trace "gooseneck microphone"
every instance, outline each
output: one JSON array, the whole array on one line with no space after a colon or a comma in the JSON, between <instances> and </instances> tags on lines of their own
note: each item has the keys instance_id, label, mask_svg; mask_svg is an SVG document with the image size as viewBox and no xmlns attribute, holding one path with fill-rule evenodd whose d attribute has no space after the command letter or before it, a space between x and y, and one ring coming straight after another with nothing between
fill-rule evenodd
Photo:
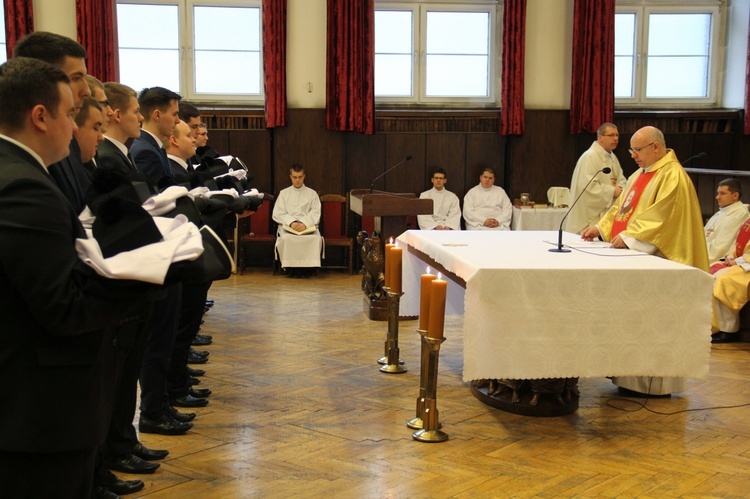
<instances>
[{"instance_id":1,"label":"gooseneck microphone","mask_svg":"<svg viewBox=\"0 0 750 499\"><path fill-rule=\"evenodd\" d=\"M375 182L383 177L391 171L402 164L412 159L412 155L407 155L405 158L390 168L380 175L379 175L371 182L370 189L370 193L374 192L373 191Z\"/></svg>"},{"instance_id":2,"label":"gooseneck microphone","mask_svg":"<svg viewBox=\"0 0 750 499\"><path fill-rule=\"evenodd\" d=\"M566 253L571 252L571 250L563 247L562 242L563 224L569 214L582 195L586 190L599 173L609 174L612 171L610 167L604 167L596 172L581 191L562 219L560 225L558 235L558 242L557 247L547 250L550 252Z\"/></svg>"},{"instance_id":3,"label":"gooseneck microphone","mask_svg":"<svg viewBox=\"0 0 750 499\"><path fill-rule=\"evenodd\" d=\"M707 157L708 156L706 152L701 152L691 157L686 160L681 162L683 166L695 159Z\"/></svg>"}]
</instances>

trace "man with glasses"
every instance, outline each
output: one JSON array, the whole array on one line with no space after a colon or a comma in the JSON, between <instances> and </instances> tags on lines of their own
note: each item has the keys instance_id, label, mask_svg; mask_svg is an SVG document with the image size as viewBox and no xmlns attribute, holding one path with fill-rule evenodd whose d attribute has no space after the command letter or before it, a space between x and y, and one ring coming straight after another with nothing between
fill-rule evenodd
<instances>
[{"instance_id":1,"label":"man with glasses","mask_svg":"<svg viewBox=\"0 0 750 499\"><path fill-rule=\"evenodd\" d=\"M582 238L589 241L598 238L610 242L613 248L629 248L659 256L703 270L708 272L708 259L699 202L691 180L680 164L673 150L667 149L662 132L654 127L648 126L638 130L631 138L629 152L640 168L629 178L623 194L598 223L585 229L582 234ZM630 394L634 392L651 395L664 395L685 390L687 381L683 378L615 377L613 382ZM624 210L623 199L630 199L630 210Z\"/></svg>"},{"instance_id":2,"label":"man with glasses","mask_svg":"<svg viewBox=\"0 0 750 499\"><path fill-rule=\"evenodd\" d=\"M581 199L571 210L566 219L565 231L579 233L585 228L601 219L621 193L626 183L626 179L618 160L613 152L619 141L619 135L617 127L611 123L604 123L597 129L597 139L588 150L583 153L576 164L572 177L570 191L570 204L580 195ZM600 171L606 167L610 167L611 171L608 175ZM590 180L591 184L586 187Z\"/></svg>"},{"instance_id":3,"label":"man with glasses","mask_svg":"<svg viewBox=\"0 0 750 499\"><path fill-rule=\"evenodd\" d=\"M447 176L446 171L442 168L435 168L431 180L433 188L420 194L420 199L433 199L433 215L418 215L418 224L421 230L460 230L461 214L458 197L453 193L444 188L447 181Z\"/></svg>"}]
</instances>

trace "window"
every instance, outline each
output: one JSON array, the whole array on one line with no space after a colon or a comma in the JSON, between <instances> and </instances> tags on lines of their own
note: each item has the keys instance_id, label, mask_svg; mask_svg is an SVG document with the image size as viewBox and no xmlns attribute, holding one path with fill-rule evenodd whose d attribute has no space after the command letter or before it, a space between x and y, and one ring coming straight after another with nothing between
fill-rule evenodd
<instances>
[{"instance_id":1,"label":"window","mask_svg":"<svg viewBox=\"0 0 750 499\"><path fill-rule=\"evenodd\" d=\"M720 15L718 1L668 2L630 2L618 2L615 20L615 96L617 105L647 105L652 106L682 104L712 105L717 102L717 76L720 71L719 41Z\"/></svg>"},{"instance_id":2,"label":"window","mask_svg":"<svg viewBox=\"0 0 750 499\"><path fill-rule=\"evenodd\" d=\"M7 47L5 27L5 21L4 12L0 12L0 64L6 62L7 58Z\"/></svg>"},{"instance_id":3,"label":"window","mask_svg":"<svg viewBox=\"0 0 750 499\"><path fill-rule=\"evenodd\" d=\"M117 9L121 82L137 90L147 87L160 86L176 91L189 100L203 102L239 101L263 103L262 71L261 0L118 0Z\"/></svg>"},{"instance_id":4,"label":"window","mask_svg":"<svg viewBox=\"0 0 750 499\"><path fill-rule=\"evenodd\" d=\"M375 95L378 102L413 104L437 103L478 104L490 105L495 103L494 87L497 80L497 49L499 45L496 29L497 24L495 2L433 3L395 3L382 1L376 3L375 20Z\"/></svg>"}]
</instances>

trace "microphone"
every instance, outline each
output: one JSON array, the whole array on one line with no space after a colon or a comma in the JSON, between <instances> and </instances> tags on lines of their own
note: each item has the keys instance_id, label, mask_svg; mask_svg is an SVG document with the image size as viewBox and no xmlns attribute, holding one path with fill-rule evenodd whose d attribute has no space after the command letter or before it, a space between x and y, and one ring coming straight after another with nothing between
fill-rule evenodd
<instances>
[{"instance_id":1,"label":"microphone","mask_svg":"<svg viewBox=\"0 0 750 499\"><path fill-rule=\"evenodd\" d=\"M700 153L689 158L683 162L680 163L684 166L689 162L695 159L700 158L706 157L708 156L706 152L700 152Z\"/></svg>"},{"instance_id":2,"label":"microphone","mask_svg":"<svg viewBox=\"0 0 750 499\"><path fill-rule=\"evenodd\" d=\"M374 186L375 182L383 177L391 171L402 164L412 159L412 155L407 155L405 158L390 168L380 175L379 175L371 182L370 189L370 193L374 192L373 191Z\"/></svg>"},{"instance_id":3,"label":"microphone","mask_svg":"<svg viewBox=\"0 0 750 499\"><path fill-rule=\"evenodd\" d=\"M561 221L558 234L558 242L557 247L547 250L550 252L567 253L572 251L569 249L563 248L562 241L563 225L565 220L575 205L591 183L596 177L600 173L608 174L612 171L610 167L604 167L595 173L588 182L578 195L568 210Z\"/></svg>"}]
</instances>

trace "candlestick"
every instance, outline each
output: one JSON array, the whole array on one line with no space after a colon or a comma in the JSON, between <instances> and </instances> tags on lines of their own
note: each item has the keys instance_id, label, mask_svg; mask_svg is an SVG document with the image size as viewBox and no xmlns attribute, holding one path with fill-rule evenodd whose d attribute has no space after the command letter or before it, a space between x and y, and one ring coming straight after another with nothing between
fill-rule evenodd
<instances>
[{"instance_id":1,"label":"candlestick","mask_svg":"<svg viewBox=\"0 0 750 499\"><path fill-rule=\"evenodd\" d=\"M437 339L443 338L446 300L447 292L447 281L438 278L431 282L429 320L427 329L429 337Z\"/></svg>"},{"instance_id":2,"label":"candlestick","mask_svg":"<svg viewBox=\"0 0 750 499\"><path fill-rule=\"evenodd\" d=\"M403 249L397 246L391 247L389 257L391 274L390 283L391 292L399 295L402 291L402 259Z\"/></svg>"},{"instance_id":3,"label":"candlestick","mask_svg":"<svg viewBox=\"0 0 750 499\"><path fill-rule=\"evenodd\" d=\"M429 273L429 266L427 269L427 273L421 275L420 302L419 330L423 330L426 331L428 327L429 318L431 282L436 279L437 276Z\"/></svg>"}]
</instances>

